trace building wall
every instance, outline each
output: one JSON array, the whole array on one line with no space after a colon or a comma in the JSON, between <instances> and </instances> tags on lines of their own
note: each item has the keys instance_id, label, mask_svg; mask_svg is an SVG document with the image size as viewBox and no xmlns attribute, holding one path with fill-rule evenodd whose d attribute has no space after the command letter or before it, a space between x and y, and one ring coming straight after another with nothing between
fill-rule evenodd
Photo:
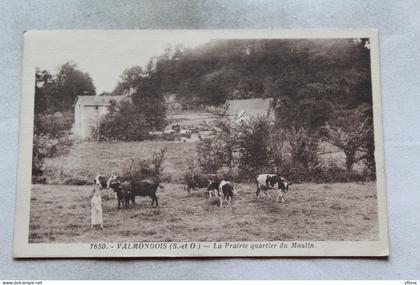
<instances>
[{"instance_id":1,"label":"building wall","mask_svg":"<svg viewBox=\"0 0 420 285\"><path fill-rule=\"evenodd\" d=\"M82 125L81 118L81 108L80 104L76 104L74 108L74 120L73 131L74 135L80 138L82 138L82 133L81 129Z\"/></svg>"},{"instance_id":2,"label":"building wall","mask_svg":"<svg viewBox=\"0 0 420 285\"><path fill-rule=\"evenodd\" d=\"M259 98L251 98L249 99L244 99L228 100L227 102L229 106L228 110L228 114L232 115L236 115L241 114L245 112L246 114L254 117L261 116L267 116L271 119L274 119L274 111L271 106L272 98L265 98L267 99Z\"/></svg>"},{"instance_id":3,"label":"building wall","mask_svg":"<svg viewBox=\"0 0 420 285\"><path fill-rule=\"evenodd\" d=\"M85 106L78 104L75 108L75 119L74 134L81 139L84 140L91 138L91 127L99 127L100 120L104 115L108 113L107 106Z\"/></svg>"},{"instance_id":4,"label":"building wall","mask_svg":"<svg viewBox=\"0 0 420 285\"><path fill-rule=\"evenodd\" d=\"M177 102L170 102L166 104L167 106L167 110L182 110L182 104Z\"/></svg>"}]
</instances>

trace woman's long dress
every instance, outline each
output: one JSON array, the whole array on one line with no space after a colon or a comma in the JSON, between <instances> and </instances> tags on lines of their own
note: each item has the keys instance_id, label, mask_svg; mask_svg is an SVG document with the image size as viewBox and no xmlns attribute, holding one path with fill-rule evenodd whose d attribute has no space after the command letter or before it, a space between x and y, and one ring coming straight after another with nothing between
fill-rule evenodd
<instances>
[{"instance_id":1,"label":"woman's long dress","mask_svg":"<svg viewBox=\"0 0 420 285\"><path fill-rule=\"evenodd\" d=\"M91 200L91 225L103 225L102 209L102 205L101 198L100 194L98 195L93 195L92 199Z\"/></svg>"}]
</instances>

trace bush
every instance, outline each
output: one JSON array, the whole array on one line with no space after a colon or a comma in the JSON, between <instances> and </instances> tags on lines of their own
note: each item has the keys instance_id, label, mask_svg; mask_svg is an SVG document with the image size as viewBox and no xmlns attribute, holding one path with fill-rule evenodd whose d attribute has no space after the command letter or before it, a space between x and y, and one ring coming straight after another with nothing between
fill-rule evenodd
<instances>
[{"instance_id":1,"label":"bush","mask_svg":"<svg viewBox=\"0 0 420 285\"><path fill-rule=\"evenodd\" d=\"M70 112L63 112L65 113L58 112L50 114L43 113L35 115L34 120L34 134L47 136L51 138L57 138L61 137L67 133L71 129L73 122L73 114Z\"/></svg>"},{"instance_id":2,"label":"bush","mask_svg":"<svg viewBox=\"0 0 420 285\"><path fill-rule=\"evenodd\" d=\"M45 158L49 158L53 157L62 156L68 153L73 143L68 134L63 135L62 137L56 138L52 138L47 135L36 135L36 133L33 137L33 142L32 165L32 179L33 183L45 183L47 178L43 177L44 172L42 167Z\"/></svg>"},{"instance_id":3,"label":"bush","mask_svg":"<svg viewBox=\"0 0 420 285\"><path fill-rule=\"evenodd\" d=\"M201 140L197 145L198 162L200 166L205 172L214 173L220 168L224 166L227 167L231 167L235 165L235 161L234 154L237 150L238 146L238 126L235 122L235 119L227 115L227 105L222 113L214 121L212 125L204 124L203 128L210 130L210 136Z\"/></svg>"},{"instance_id":4,"label":"bush","mask_svg":"<svg viewBox=\"0 0 420 285\"><path fill-rule=\"evenodd\" d=\"M288 140L290 144L291 152L290 171L290 175L294 178L294 176L298 175L298 179L306 181L313 181L321 172L321 165L318 156L320 139L316 133L312 133L307 129L301 128L297 130L293 129L289 131Z\"/></svg>"},{"instance_id":5,"label":"bush","mask_svg":"<svg viewBox=\"0 0 420 285\"><path fill-rule=\"evenodd\" d=\"M223 168L228 170L230 176L241 181L247 181L260 173L268 173L277 172L295 182L312 181L321 174L322 170L318 156L319 135L305 128L275 131L271 121L266 116L254 117L248 117L244 120L223 116L216 120L215 124L211 129L211 136L200 141L197 146L198 160L200 166L205 172L214 173Z\"/></svg>"},{"instance_id":6,"label":"bush","mask_svg":"<svg viewBox=\"0 0 420 285\"><path fill-rule=\"evenodd\" d=\"M33 145L36 149L34 151L34 155L43 157L44 158L49 158L53 157L62 156L68 153L73 143L72 139L70 139L69 135L64 135L58 138L52 138L46 135L34 135Z\"/></svg>"},{"instance_id":7,"label":"bush","mask_svg":"<svg viewBox=\"0 0 420 285\"><path fill-rule=\"evenodd\" d=\"M73 144L73 141L70 137L70 131L73 121L73 114L70 112L56 112L51 114L43 113L35 115L34 122L33 150L32 157L32 179L33 183L45 183L46 181L42 167L45 158L48 158L66 155Z\"/></svg>"},{"instance_id":8,"label":"bush","mask_svg":"<svg viewBox=\"0 0 420 285\"><path fill-rule=\"evenodd\" d=\"M33 139L32 160L32 182L35 183L44 183L46 179L43 176L43 172L42 167L45 156L43 152L42 151L42 144L39 139L39 136L35 135L34 135Z\"/></svg>"},{"instance_id":9,"label":"bush","mask_svg":"<svg viewBox=\"0 0 420 285\"><path fill-rule=\"evenodd\" d=\"M373 127L368 129L363 138L363 145L365 149L365 154L362 158L362 159L365 163L366 167L364 174L367 178L368 179L372 180L376 180L376 170L375 151L374 132Z\"/></svg>"},{"instance_id":10,"label":"bush","mask_svg":"<svg viewBox=\"0 0 420 285\"><path fill-rule=\"evenodd\" d=\"M282 129L276 130L273 126L271 121L266 117L248 117L245 121L226 116L222 116L216 120L214 125L210 126L211 134L208 138L203 139L197 144L198 162L199 166L204 172L217 174L231 180L247 182L259 173L269 173L276 172L295 183L306 182L341 182L364 181L369 175L341 168L334 164L323 165L319 156L320 151L319 147L321 140L321 136L317 131L313 131L307 128L291 129Z\"/></svg>"},{"instance_id":11,"label":"bush","mask_svg":"<svg viewBox=\"0 0 420 285\"><path fill-rule=\"evenodd\" d=\"M210 173L214 173L220 168L224 165L224 159L223 142L213 137L208 137L210 138L205 138L199 141L197 145L196 149L198 156L198 163L201 169L205 172Z\"/></svg>"},{"instance_id":12,"label":"bush","mask_svg":"<svg viewBox=\"0 0 420 285\"><path fill-rule=\"evenodd\" d=\"M217 171L216 174L218 178L226 180L239 182L244 180L240 175L239 170L237 167L233 167L229 168L227 167L223 167ZM254 177L250 177L252 178L253 181L254 179ZM249 177L246 178L249 179Z\"/></svg>"},{"instance_id":13,"label":"bush","mask_svg":"<svg viewBox=\"0 0 420 285\"><path fill-rule=\"evenodd\" d=\"M122 176L134 182L138 182L145 179L149 179L158 182L171 180L171 177L165 176L162 175L163 171L163 165L167 151L166 147L154 153L151 160L137 160L132 159L129 166L124 168L123 171Z\"/></svg>"},{"instance_id":14,"label":"bush","mask_svg":"<svg viewBox=\"0 0 420 285\"><path fill-rule=\"evenodd\" d=\"M146 121L143 113L135 105L128 102L122 102L117 105L115 101L111 99L111 103L108 108L108 112L100 122L98 129L92 129L92 137L93 137L100 141L142 141L148 137L148 129L146 125Z\"/></svg>"},{"instance_id":15,"label":"bush","mask_svg":"<svg viewBox=\"0 0 420 285\"><path fill-rule=\"evenodd\" d=\"M322 167L322 171L320 176L314 177L314 182L321 183L328 183L335 182L340 183L360 181L365 181L365 176L355 171L349 171L345 169L338 167L336 163L332 162L327 165Z\"/></svg>"},{"instance_id":16,"label":"bush","mask_svg":"<svg viewBox=\"0 0 420 285\"><path fill-rule=\"evenodd\" d=\"M308 182L313 181L322 173L322 167L318 156L320 140L318 134L310 131L308 129L300 128L301 129L282 130L275 132L271 137L271 154L273 158L273 167L277 172L286 177L291 181L298 183L299 182Z\"/></svg>"},{"instance_id":17,"label":"bush","mask_svg":"<svg viewBox=\"0 0 420 285\"><path fill-rule=\"evenodd\" d=\"M272 125L267 117L260 116L255 118L250 118L249 120L243 121L241 123L238 134L238 140L239 162L238 164L241 177L248 176L263 172L271 172L273 168L274 157L270 143L270 138L272 134Z\"/></svg>"}]
</instances>

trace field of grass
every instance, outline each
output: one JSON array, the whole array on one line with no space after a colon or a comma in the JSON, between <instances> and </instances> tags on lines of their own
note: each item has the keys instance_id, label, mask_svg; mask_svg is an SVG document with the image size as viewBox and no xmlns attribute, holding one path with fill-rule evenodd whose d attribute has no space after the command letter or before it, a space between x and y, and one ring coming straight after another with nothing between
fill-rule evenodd
<instances>
[{"instance_id":1,"label":"field of grass","mask_svg":"<svg viewBox=\"0 0 420 285\"><path fill-rule=\"evenodd\" d=\"M132 158L137 160L150 159L154 151L159 151L162 147L167 147L167 155L163 165L164 169L164 177L169 178L173 182L181 182L188 165L188 161L196 157L195 144L197 140L196 136L192 139L185 139L182 141L158 141L154 140L138 142L99 143L95 142L88 142L76 143L71 149L69 153L61 157L47 158L44 163L44 174L49 184L75 184L75 181L85 181L89 182L98 174L108 175L115 174L120 175L123 169L129 165ZM188 129L195 128L199 128L202 122L209 122L215 118L213 114L202 112L186 111L181 113L170 115L169 120Z\"/></svg>"},{"instance_id":2,"label":"field of grass","mask_svg":"<svg viewBox=\"0 0 420 285\"><path fill-rule=\"evenodd\" d=\"M203 123L209 123L214 120L217 116L213 114L204 112L190 111L183 111L183 112L175 114L169 115L168 118L171 124L179 124L182 128L186 129L190 129L201 128Z\"/></svg>"},{"instance_id":3,"label":"field of grass","mask_svg":"<svg viewBox=\"0 0 420 285\"><path fill-rule=\"evenodd\" d=\"M314 240L318 241L333 240L375 240L378 236L378 221L376 187L376 183L345 183L341 184L297 184L291 186L289 192L285 195L286 203L281 205L265 198L255 200L255 186L250 184L237 184L232 212L225 208L219 208L207 198L207 192L203 189L193 191L189 197L180 184L163 184L165 188L158 190L159 209L149 207L150 198L136 197L137 205L127 210L117 210L117 203L115 199L103 200L104 230L90 229L90 196L93 186L35 185L32 188L29 241L34 243L55 242L53 243L141 241L261 241Z\"/></svg>"},{"instance_id":4,"label":"field of grass","mask_svg":"<svg viewBox=\"0 0 420 285\"><path fill-rule=\"evenodd\" d=\"M46 159L44 165L44 175L50 185L32 185L29 242L58 242L62 243L112 241L249 241L276 240L280 241L295 240L376 240L378 235L378 226L376 188L375 183L295 184L285 196L286 204L276 204L266 198L255 200L255 184L237 184L233 210L218 208L214 201L209 201L205 189L193 191L189 197L180 183L191 159L196 158L195 143L192 139L186 142L174 141L154 141L107 143L88 142L75 144L66 156ZM149 198L137 197L137 205L127 210L117 210L117 201L113 199L103 199L104 230L90 230L90 196L92 192L92 185L79 186L62 184L90 183L96 175L122 174L122 170L127 167L131 159L150 159L154 152L164 147L168 148L164 163L163 181L171 181L158 190L159 209L151 208ZM172 121L185 127L199 127L202 121L208 121L214 119L210 113L191 112L171 115ZM343 154L329 145L324 145L322 151L322 160L344 162Z\"/></svg>"},{"instance_id":5,"label":"field of grass","mask_svg":"<svg viewBox=\"0 0 420 285\"><path fill-rule=\"evenodd\" d=\"M185 138L181 141L161 141L153 140L138 142L122 142L114 143L104 142L100 143L96 142L83 142L74 144L69 153L64 156L45 159L43 168L47 183L52 184L83 184L90 183L95 175L102 174L107 176L113 174L122 175L122 170L130 164L130 159L142 160L151 158L154 151L159 151L162 147L167 147L167 155L163 165L163 180L178 183L182 182L184 174L188 166L189 161L196 159L196 153L195 149L198 138L197 134L193 134L190 139ZM176 124L180 124L182 128L189 129L202 127L203 122L211 122L217 116L211 113L192 111L184 111L179 113L170 115L169 120ZM345 154L337 148L327 143L320 144L320 160L326 164L332 162L342 168L345 168ZM361 172L364 166L360 163L354 165L354 170ZM205 132L201 132L204 138Z\"/></svg>"},{"instance_id":6,"label":"field of grass","mask_svg":"<svg viewBox=\"0 0 420 285\"><path fill-rule=\"evenodd\" d=\"M75 144L67 156L46 159L44 164L45 170L45 177L47 177L47 182L53 184L74 184L68 182L75 178L86 181L92 181L95 176L99 174L108 175L114 174L121 175L122 170L129 165L132 158L138 160L151 159L153 152L157 151L164 147L167 147L167 155L163 165L164 169L164 176L171 178L171 181L182 181L183 174L187 168L188 160L195 157L195 144L190 142L154 141L103 143L89 142Z\"/></svg>"}]
</instances>

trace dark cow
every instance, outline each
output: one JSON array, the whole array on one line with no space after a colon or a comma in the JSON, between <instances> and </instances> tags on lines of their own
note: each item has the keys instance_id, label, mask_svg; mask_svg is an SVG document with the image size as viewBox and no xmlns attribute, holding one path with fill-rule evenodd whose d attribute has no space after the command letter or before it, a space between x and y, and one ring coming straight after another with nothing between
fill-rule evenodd
<instances>
[{"instance_id":1,"label":"dark cow","mask_svg":"<svg viewBox=\"0 0 420 285\"><path fill-rule=\"evenodd\" d=\"M132 181L124 180L126 181L121 182L120 187L124 192L125 190L128 195L129 199L135 204L135 197L137 196L144 197L149 196L152 200L151 206L153 206L156 201L156 207L158 207L158 199L156 195L157 188L164 188L158 183L154 182L150 180Z\"/></svg>"},{"instance_id":2,"label":"dark cow","mask_svg":"<svg viewBox=\"0 0 420 285\"><path fill-rule=\"evenodd\" d=\"M278 191L279 189L278 194L276 198L276 204L281 196L282 203L286 202L285 201L283 197L283 193L287 193L289 185L293 184L292 183L288 183L285 178L282 177L276 174L259 174L255 179L257 187L256 196L258 200L261 189L269 198L270 199L272 199L271 195L266 191L269 189L274 189L274 187L277 183Z\"/></svg>"},{"instance_id":3,"label":"dark cow","mask_svg":"<svg viewBox=\"0 0 420 285\"><path fill-rule=\"evenodd\" d=\"M200 173L189 173L184 176L184 181L185 185L184 186L184 190L187 190L188 194L190 194L191 189L198 188L205 188L209 185L209 181L212 180L217 180L217 178L215 174Z\"/></svg>"},{"instance_id":4,"label":"dark cow","mask_svg":"<svg viewBox=\"0 0 420 285\"><path fill-rule=\"evenodd\" d=\"M207 189L209 192L213 190L216 192L219 197L220 201L220 207L222 207L224 198L227 201L229 209L231 210L231 205L233 197L234 188L232 183L228 181L224 180L220 181L210 181L208 185Z\"/></svg>"},{"instance_id":5,"label":"dark cow","mask_svg":"<svg viewBox=\"0 0 420 285\"><path fill-rule=\"evenodd\" d=\"M131 193L125 189L123 189L119 186L121 186L121 181L120 183L119 177L112 175L109 179L107 183L107 186L112 189L113 189L117 196L118 208L120 210L121 206L128 210L129 207L129 200Z\"/></svg>"}]
</instances>

